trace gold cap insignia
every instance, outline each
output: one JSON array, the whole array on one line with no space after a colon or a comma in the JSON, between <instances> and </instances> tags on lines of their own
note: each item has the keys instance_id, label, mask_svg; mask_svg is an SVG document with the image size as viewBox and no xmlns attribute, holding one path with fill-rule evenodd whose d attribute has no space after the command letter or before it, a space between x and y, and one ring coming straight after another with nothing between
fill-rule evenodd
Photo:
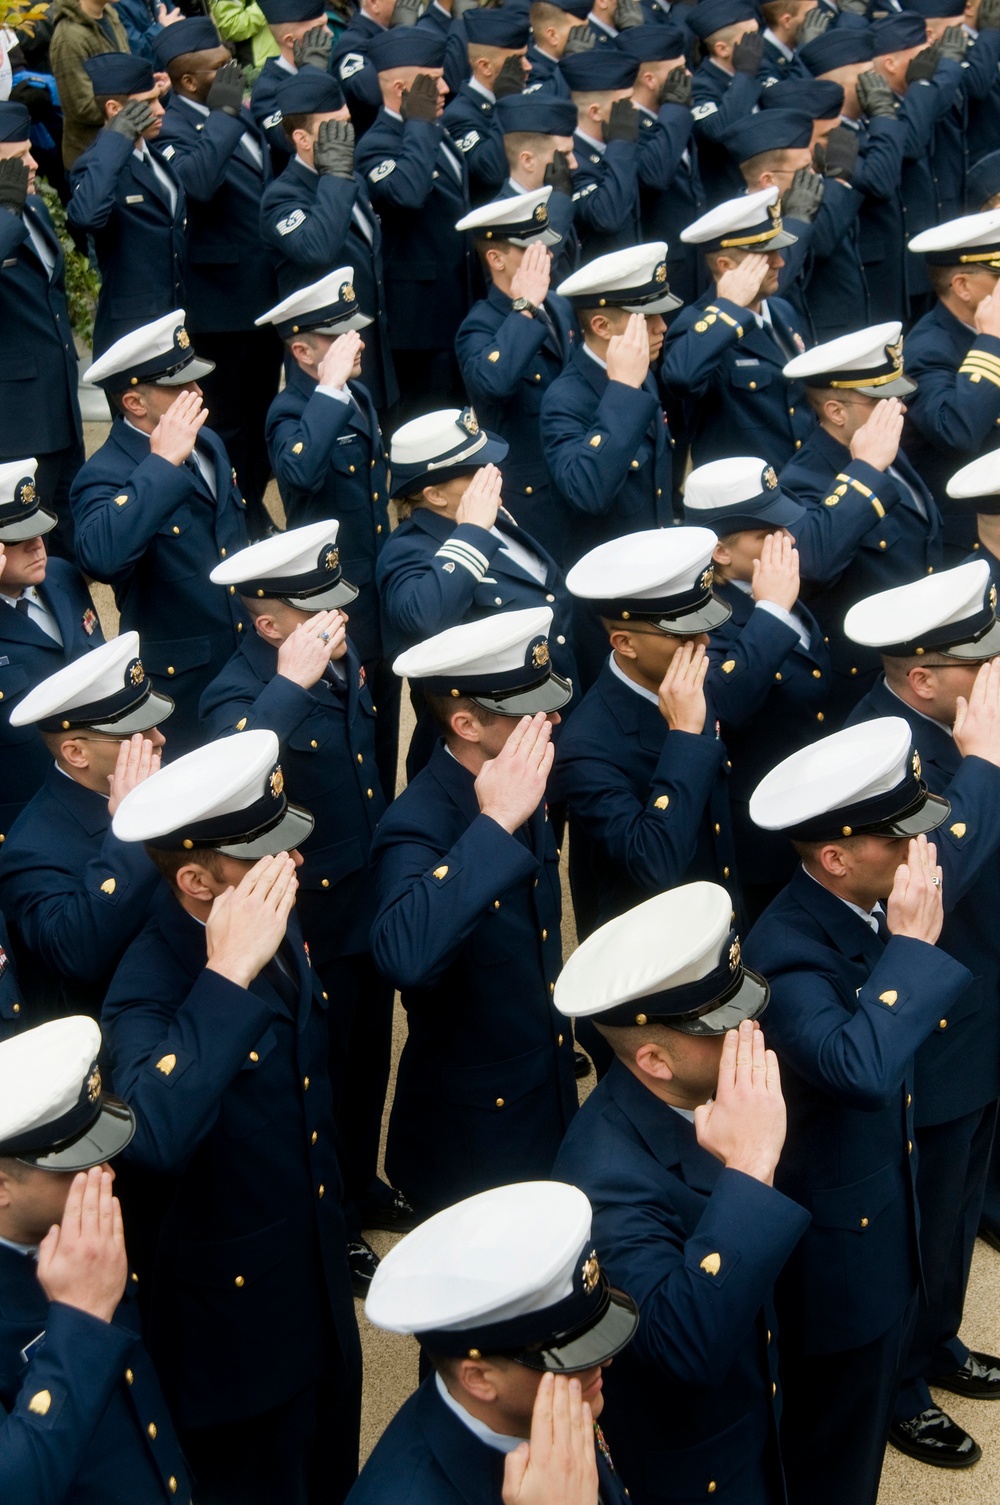
<instances>
[{"instance_id":1,"label":"gold cap insignia","mask_svg":"<svg viewBox=\"0 0 1000 1505\"><path fill-rule=\"evenodd\" d=\"M656 267L654 275L656 283L661 285L666 283L667 279L667 268L665 262L661 262Z\"/></svg>"},{"instance_id":2,"label":"gold cap insignia","mask_svg":"<svg viewBox=\"0 0 1000 1505\"><path fill-rule=\"evenodd\" d=\"M175 333L175 343L183 350L187 350L191 344L190 338L184 326L180 326Z\"/></svg>"},{"instance_id":3,"label":"gold cap insignia","mask_svg":"<svg viewBox=\"0 0 1000 1505\"><path fill-rule=\"evenodd\" d=\"M537 669L541 669L547 666L550 661L550 654L547 641L544 640L534 646L532 650L532 665Z\"/></svg>"},{"instance_id":4,"label":"gold cap insignia","mask_svg":"<svg viewBox=\"0 0 1000 1505\"><path fill-rule=\"evenodd\" d=\"M914 776L920 780L922 773L922 768L920 756L918 751L914 749L911 766Z\"/></svg>"},{"instance_id":5,"label":"gold cap insignia","mask_svg":"<svg viewBox=\"0 0 1000 1505\"><path fill-rule=\"evenodd\" d=\"M91 1104L96 1103L101 1094L102 1084L100 1069L96 1065L87 1080L86 1088L88 1100Z\"/></svg>"},{"instance_id":6,"label":"gold cap insignia","mask_svg":"<svg viewBox=\"0 0 1000 1505\"><path fill-rule=\"evenodd\" d=\"M269 779L269 789L272 797L276 799L280 797L284 788L284 776L279 763L272 772Z\"/></svg>"},{"instance_id":7,"label":"gold cap insignia","mask_svg":"<svg viewBox=\"0 0 1000 1505\"><path fill-rule=\"evenodd\" d=\"M353 284L347 283L341 289L341 299L345 302L351 302L356 301L356 294Z\"/></svg>"},{"instance_id":8,"label":"gold cap insignia","mask_svg":"<svg viewBox=\"0 0 1000 1505\"><path fill-rule=\"evenodd\" d=\"M581 1276L585 1293L590 1296L596 1289L600 1281L600 1266L595 1250L589 1254L582 1267Z\"/></svg>"},{"instance_id":9,"label":"gold cap insignia","mask_svg":"<svg viewBox=\"0 0 1000 1505\"><path fill-rule=\"evenodd\" d=\"M731 971L736 971L741 962L741 944L738 936L729 947L729 964Z\"/></svg>"},{"instance_id":10,"label":"gold cap insignia","mask_svg":"<svg viewBox=\"0 0 1000 1505\"><path fill-rule=\"evenodd\" d=\"M776 230L781 230L781 201L780 197L776 203L768 207L768 211L769 215L774 222Z\"/></svg>"},{"instance_id":11,"label":"gold cap insignia","mask_svg":"<svg viewBox=\"0 0 1000 1505\"><path fill-rule=\"evenodd\" d=\"M474 409L470 407L463 410L458 420L459 425L472 437L478 436L480 428Z\"/></svg>"},{"instance_id":12,"label":"gold cap insignia","mask_svg":"<svg viewBox=\"0 0 1000 1505\"><path fill-rule=\"evenodd\" d=\"M171 1053L164 1056L156 1063L155 1069L159 1071L165 1076L169 1076L172 1072L176 1065L176 1055Z\"/></svg>"},{"instance_id":13,"label":"gold cap insignia","mask_svg":"<svg viewBox=\"0 0 1000 1505\"><path fill-rule=\"evenodd\" d=\"M534 211L534 219L540 223L545 223L547 220L547 210L545 204L538 204Z\"/></svg>"},{"instance_id":14,"label":"gold cap insignia","mask_svg":"<svg viewBox=\"0 0 1000 1505\"><path fill-rule=\"evenodd\" d=\"M339 550L335 548L331 548L326 553L324 557L324 568L328 571L333 571L339 566Z\"/></svg>"},{"instance_id":15,"label":"gold cap insignia","mask_svg":"<svg viewBox=\"0 0 1000 1505\"><path fill-rule=\"evenodd\" d=\"M700 577L699 586L701 590L706 591L710 590L714 581L714 566L710 564Z\"/></svg>"},{"instance_id":16,"label":"gold cap insignia","mask_svg":"<svg viewBox=\"0 0 1000 1505\"><path fill-rule=\"evenodd\" d=\"M141 660L136 659L129 667L129 682L132 687L136 687L142 684L145 679L145 675Z\"/></svg>"},{"instance_id":17,"label":"gold cap insignia","mask_svg":"<svg viewBox=\"0 0 1000 1505\"><path fill-rule=\"evenodd\" d=\"M23 480L18 489L18 498L22 505L31 505L35 501L37 492L34 480L30 479Z\"/></svg>"},{"instance_id":18,"label":"gold cap insignia","mask_svg":"<svg viewBox=\"0 0 1000 1505\"><path fill-rule=\"evenodd\" d=\"M763 473L763 483L768 489L775 490L778 488L778 479L773 467L768 466Z\"/></svg>"},{"instance_id":19,"label":"gold cap insignia","mask_svg":"<svg viewBox=\"0 0 1000 1505\"><path fill-rule=\"evenodd\" d=\"M705 1256L699 1264L699 1268L711 1276L716 1276L719 1272L721 1268L721 1255L717 1252L712 1252Z\"/></svg>"},{"instance_id":20,"label":"gold cap insignia","mask_svg":"<svg viewBox=\"0 0 1000 1505\"><path fill-rule=\"evenodd\" d=\"M996 584L991 584L988 598L991 609L995 611L997 606L998 594Z\"/></svg>"},{"instance_id":21,"label":"gold cap insignia","mask_svg":"<svg viewBox=\"0 0 1000 1505\"><path fill-rule=\"evenodd\" d=\"M887 357L896 372L901 372L903 365L902 353L903 345L902 339L894 344L886 346L885 351Z\"/></svg>"}]
</instances>

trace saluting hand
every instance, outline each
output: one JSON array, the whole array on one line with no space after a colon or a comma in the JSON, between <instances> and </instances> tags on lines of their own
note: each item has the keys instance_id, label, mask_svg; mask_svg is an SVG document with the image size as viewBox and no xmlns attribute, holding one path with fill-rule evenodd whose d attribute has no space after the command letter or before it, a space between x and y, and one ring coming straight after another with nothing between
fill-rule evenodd
<instances>
[{"instance_id":1,"label":"saluting hand","mask_svg":"<svg viewBox=\"0 0 1000 1505\"><path fill-rule=\"evenodd\" d=\"M606 355L607 372L609 380L619 382L637 389L641 387L649 370L650 360L649 340L644 315L634 314L629 317L624 333L610 338Z\"/></svg>"},{"instance_id":2,"label":"saluting hand","mask_svg":"<svg viewBox=\"0 0 1000 1505\"><path fill-rule=\"evenodd\" d=\"M1000 338L1000 289L983 298L977 308L973 317L977 334L985 334Z\"/></svg>"},{"instance_id":3,"label":"saluting hand","mask_svg":"<svg viewBox=\"0 0 1000 1505\"><path fill-rule=\"evenodd\" d=\"M530 818L543 800L554 756L554 747L551 742L552 725L543 711L531 717L523 716L498 755L484 763L475 781L475 788L481 811L511 834Z\"/></svg>"},{"instance_id":4,"label":"saluting hand","mask_svg":"<svg viewBox=\"0 0 1000 1505\"><path fill-rule=\"evenodd\" d=\"M502 1492L503 1505L597 1505L599 1495L592 1411L588 1403L583 1400L581 1382L576 1378L545 1373L540 1381L533 1406L530 1443L522 1443L506 1456Z\"/></svg>"},{"instance_id":5,"label":"saluting hand","mask_svg":"<svg viewBox=\"0 0 1000 1505\"><path fill-rule=\"evenodd\" d=\"M764 540L759 559L754 560L751 590L755 602L769 602L791 612L798 598L800 585L799 557L793 537L780 531L769 534Z\"/></svg>"},{"instance_id":6,"label":"saluting hand","mask_svg":"<svg viewBox=\"0 0 1000 1505\"><path fill-rule=\"evenodd\" d=\"M199 431L209 417L200 392L182 392L161 417L150 435L150 451L178 467L182 465L193 452Z\"/></svg>"},{"instance_id":7,"label":"saluting hand","mask_svg":"<svg viewBox=\"0 0 1000 1505\"><path fill-rule=\"evenodd\" d=\"M476 471L457 508L455 524L466 523L474 524L488 530L494 526L501 503L502 475L496 465L490 464Z\"/></svg>"},{"instance_id":8,"label":"saluting hand","mask_svg":"<svg viewBox=\"0 0 1000 1505\"><path fill-rule=\"evenodd\" d=\"M705 646L688 641L675 652L661 683L658 694L660 714L671 729L699 734L704 730L707 712L704 682L710 665Z\"/></svg>"},{"instance_id":9,"label":"saluting hand","mask_svg":"<svg viewBox=\"0 0 1000 1505\"><path fill-rule=\"evenodd\" d=\"M207 968L246 989L277 952L284 937L298 887L294 862L287 852L260 859L246 874L236 888L229 887L214 900L206 926Z\"/></svg>"},{"instance_id":10,"label":"saluting hand","mask_svg":"<svg viewBox=\"0 0 1000 1505\"><path fill-rule=\"evenodd\" d=\"M511 299L524 297L537 307L542 304L550 289L551 255L547 247L537 241L526 249L520 265L511 280Z\"/></svg>"},{"instance_id":11,"label":"saluting hand","mask_svg":"<svg viewBox=\"0 0 1000 1505\"><path fill-rule=\"evenodd\" d=\"M977 673L969 698L958 697L953 733L955 743L963 757L975 756L1000 767L1000 660L994 659L982 664Z\"/></svg>"},{"instance_id":12,"label":"saluting hand","mask_svg":"<svg viewBox=\"0 0 1000 1505\"><path fill-rule=\"evenodd\" d=\"M40 1244L37 1259L37 1278L50 1302L61 1302L110 1324L124 1293L128 1272L122 1215L119 1201L112 1193L113 1175L97 1165L75 1176L70 1187L61 1224L52 1226Z\"/></svg>"},{"instance_id":13,"label":"saluting hand","mask_svg":"<svg viewBox=\"0 0 1000 1505\"><path fill-rule=\"evenodd\" d=\"M718 297L727 299L733 303L749 310L752 304L759 300L760 290L768 271L767 256L759 253L750 253L738 265L725 271L719 278L716 289Z\"/></svg>"},{"instance_id":14,"label":"saluting hand","mask_svg":"<svg viewBox=\"0 0 1000 1505\"><path fill-rule=\"evenodd\" d=\"M697 1142L728 1167L771 1185L786 1134L786 1109L781 1089L779 1064L774 1051L766 1048L762 1031L754 1021L743 1020L738 1029L728 1031L724 1040L715 1099L695 1109L694 1120Z\"/></svg>"},{"instance_id":15,"label":"saluting hand","mask_svg":"<svg viewBox=\"0 0 1000 1505\"><path fill-rule=\"evenodd\" d=\"M886 923L891 934L921 940L932 945L937 943L943 924L942 870L937 864L935 845L923 835L909 841L907 861L897 866L893 888L886 905Z\"/></svg>"},{"instance_id":16,"label":"saluting hand","mask_svg":"<svg viewBox=\"0 0 1000 1505\"><path fill-rule=\"evenodd\" d=\"M306 690L311 689L321 678L332 659L341 657L346 650L346 615L336 608L312 614L307 621L299 624L278 648L277 673Z\"/></svg>"},{"instance_id":17,"label":"saluting hand","mask_svg":"<svg viewBox=\"0 0 1000 1505\"><path fill-rule=\"evenodd\" d=\"M856 430L849 445L852 458L865 462L880 471L884 471L896 460L902 433L905 407L898 398L888 398L877 402L865 423Z\"/></svg>"},{"instance_id":18,"label":"saluting hand","mask_svg":"<svg viewBox=\"0 0 1000 1505\"><path fill-rule=\"evenodd\" d=\"M359 361L365 346L358 331L349 331L335 339L323 356L317 367L318 384L342 390L352 375Z\"/></svg>"},{"instance_id":19,"label":"saluting hand","mask_svg":"<svg viewBox=\"0 0 1000 1505\"><path fill-rule=\"evenodd\" d=\"M137 732L121 743L114 773L108 775L109 791L108 808L110 816L114 815L122 801L129 792L159 770L161 762L161 751L151 740Z\"/></svg>"}]
</instances>

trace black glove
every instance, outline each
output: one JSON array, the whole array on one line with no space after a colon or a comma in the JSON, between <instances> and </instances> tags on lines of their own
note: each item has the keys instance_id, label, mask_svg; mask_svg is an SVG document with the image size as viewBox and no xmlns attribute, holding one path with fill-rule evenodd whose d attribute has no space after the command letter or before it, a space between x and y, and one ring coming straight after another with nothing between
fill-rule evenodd
<instances>
[{"instance_id":1,"label":"black glove","mask_svg":"<svg viewBox=\"0 0 1000 1505\"><path fill-rule=\"evenodd\" d=\"M545 167L543 177L543 186L550 186L554 192L560 192L572 198L573 188L572 174L568 164L568 155L560 150L556 150L553 155L552 161Z\"/></svg>"},{"instance_id":2,"label":"black glove","mask_svg":"<svg viewBox=\"0 0 1000 1505\"><path fill-rule=\"evenodd\" d=\"M397 0L389 24L390 28L406 26L411 27L416 25L425 10L425 0Z\"/></svg>"},{"instance_id":3,"label":"black glove","mask_svg":"<svg viewBox=\"0 0 1000 1505\"><path fill-rule=\"evenodd\" d=\"M0 207L18 216L22 213L27 195L29 179L29 169L21 159L16 157L0 160Z\"/></svg>"},{"instance_id":4,"label":"black glove","mask_svg":"<svg viewBox=\"0 0 1000 1505\"><path fill-rule=\"evenodd\" d=\"M895 118L897 105L896 99L891 87L875 70L871 69L859 75L856 81L856 89L859 105L863 114L871 119L880 118Z\"/></svg>"},{"instance_id":5,"label":"black glove","mask_svg":"<svg viewBox=\"0 0 1000 1505\"><path fill-rule=\"evenodd\" d=\"M314 150L314 163L317 173L351 180L353 175L355 144L354 126L348 121L326 120L320 124Z\"/></svg>"},{"instance_id":6,"label":"black glove","mask_svg":"<svg viewBox=\"0 0 1000 1505\"><path fill-rule=\"evenodd\" d=\"M789 187L780 202L782 217L811 223L819 212L824 196L824 185L823 178L811 169L805 167L796 170L792 177Z\"/></svg>"},{"instance_id":7,"label":"black glove","mask_svg":"<svg viewBox=\"0 0 1000 1505\"><path fill-rule=\"evenodd\" d=\"M328 71L333 45L333 36L326 26L318 26L309 30L293 43L293 60L297 69L307 65L314 66L324 72Z\"/></svg>"},{"instance_id":8,"label":"black glove","mask_svg":"<svg viewBox=\"0 0 1000 1505\"><path fill-rule=\"evenodd\" d=\"M817 142L814 148L814 159L817 169L824 177L835 178L850 183L857 163L859 144L857 133L844 126L838 126L823 140Z\"/></svg>"},{"instance_id":9,"label":"black glove","mask_svg":"<svg viewBox=\"0 0 1000 1505\"><path fill-rule=\"evenodd\" d=\"M964 60L968 44L968 38L963 26L949 26L944 31L939 43L942 57L952 59L960 63Z\"/></svg>"},{"instance_id":10,"label":"black glove","mask_svg":"<svg viewBox=\"0 0 1000 1505\"><path fill-rule=\"evenodd\" d=\"M235 61L230 61L219 69L210 88L205 102L209 110L220 110L233 117L239 116L242 108L245 85L245 77L241 68Z\"/></svg>"},{"instance_id":11,"label":"black glove","mask_svg":"<svg viewBox=\"0 0 1000 1505\"><path fill-rule=\"evenodd\" d=\"M602 132L605 143L609 144L615 141L622 141L634 144L638 139L638 115L628 98L614 101L610 108L609 120L602 123Z\"/></svg>"},{"instance_id":12,"label":"black glove","mask_svg":"<svg viewBox=\"0 0 1000 1505\"><path fill-rule=\"evenodd\" d=\"M690 108L692 101L692 79L685 66L679 66L670 70L662 87L659 98L659 105L674 104Z\"/></svg>"},{"instance_id":13,"label":"black glove","mask_svg":"<svg viewBox=\"0 0 1000 1505\"><path fill-rule=\"evenodd\" d=\"M404 120L434 121L437 117L438 94L436 78L428 74L417 73L410 88L402 93L400 112Z\"/></svg>"},{"instance_id":14,"label":"black glove","mask_svg":"<svg viewBox=\"0 0 1000 1505\"><path fill-rule=\"evenodd\" d=\"M932 79L939 63L941 55L940 43L934 43L921 51L911 60L907 68L905 77L908 85Z\"/></svg>"},{"instance_id":15,"label":"black glove","mask_svg":"<svg viewBox=\"0 0 1000 1505\"><path fill-rule=\"evenodd\" d=\"M734 46L731 59L733 68L737 72L754 76L758 73L762 59L764 44L764 38L761 32L748 32L742 36Z\"/></svg>"},{"instance_id":16,"label":"black glove","mask_svg":"<svg viewBox=\"0 0 1000 1505\"><path fill-rule=\"evenodd\" d=\"M1000 0L980 0L980 5L976 23L977 31L1000 29Z\"/></svg>"},{"instance_id":17,"label":"black glove","mask_svg":"<svg viewBox=\"0 0 1000 1505\"><path fill-rule=\"evenodd\" d=\"M616 29L620 31L631 29L643 25L645 21L645 17L638 0L617 0L615 23Z\"/></svg>"},{"instance_id":18,"label":"black glove","mask_svg":"<svg viewBox=\"0 0 1000 1505\"><path fill-rule=\"evenodd\" d=\"M506 58L493 83L493 93L497 99L521 93L527 80L524 69L521 55L514 54Z\"/></svg>"},{"instance_id":19,"label":"black glove","mask_svg":"<svg viewBox=\"0 0 1000 1505\"><path fill-rule=\"evenodd\" d=\"M825 32L833 21L832 13L819 4L806 13L799 28L795 44L796 48L800 49Z\"/></svg>"},{"instance_id":20,"label":"black glove","mask_svg":"<svg viewBox=\"0 0 1000 1505\"><path fill-rule=\"evenodd\" d=\"M135 143L152 124L156 118L148 100L129 99L119 112L109 122L105 128L112 132L120 134Z\"/></svg>"},{"instance_id":21,"label":"black glove","mask_svg":"<svg viewBox=\"0 0 1000 1505\"><path fill-rule=\"evenodd\" d=\"M596 45L596 36L588 24L581 24L569 29L563 55L565 57L592 50Z\"/></svg>"}]
</instances>

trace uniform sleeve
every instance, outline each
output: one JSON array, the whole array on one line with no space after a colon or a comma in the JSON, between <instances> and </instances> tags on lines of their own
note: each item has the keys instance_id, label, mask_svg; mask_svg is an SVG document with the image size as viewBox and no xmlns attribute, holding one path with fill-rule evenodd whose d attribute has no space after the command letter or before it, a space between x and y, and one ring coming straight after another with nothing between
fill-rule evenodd
<instances>
[{"instance_id":1,"label":"uniform sleeve","mask_svg":"<svg viewBox=\"0 0 1000 1505\"><path fill-rule=\"evenodd\" d=\"M456 339L456 354L469 397L474 401L497 400L509 397L515 392L521 379L528 374L545 341L547 330L541 319L518 312L510 311L495 331L477 328L468 319L459 329Z\"/></svg>"},{"instance_id":2,"label":"uniform sleeve","mask_svg":"<svg viewBox=\"0 0 1000 1505\"><path fill-rule=\"evenodd\" d=\"M635 388L610 380L595 409L589 405L584 413L567 395L568 385L557 379L544 394L541 413L541 434L547 464L554 481L566 504L575 510L594 517L611 511L629 473L630 463L659 407L656 396L642 388Z\"/></svg>"},{"instance_id":3,"label":"uniform sleeve","mask_svg":"<svg viewBox=\"0 0 1000 1505\"><path fill-rule=\"evenodd\" d=\"M665 388L681 397L701 397L706 393L727 349L743 337L745 322L753 318L751 312L726 299L718 299L708 305L698 318L689 323L671 340L668 334L660 371L660 378Z\"/></svg>"},{"instance_id":4,"label":"uniform sleeve","mask_svg":"<svg viewBox=\"0 0 1000 1505\"><path fill-rule=\"evenodd\" d=\"M759 78L741 72L734 74L720 102L695 72L692 82L694 128L696 135L714 143L719 143L727 130L753 112L758 104L761 88Z\"/></svg>"},{"instance_id":5,"label":"uniform sleeve","mask_svg":"<svg viewBox=\"0 0 1000 1505\"><path fill-rule=\"evenodd\" d=\"M465 158L471 184L491 195L499 190L508 176L508 169L502 134L488 130L480 131L475 127L464 122L458 123L453 127L445 119L444 124L451 140Z\"/></svg>"},{"instance_id":6,"label":"uniform sleeve","mask_svg":"<svg viewBox=\"0 0 1000 1505\"><path fill-rule=\"evenodd\" d=\"M709 656L712 665L710 691L712 708L725 725L740 727L760 709L774 684L776 675L799 642L797 630L757 603L745 625L735 633L728 634L725 629L710 635Z\"/></svg>"},{"instance_id":7,"label":"uniform sleeve","mask_svg":"<svg viewBox=\"0 0 1000 1505\"><path fill-rule=\"evenodd\" d=\"M287 488L312 493L320 491L328 481L330 458L338 438L349 426L350 404L317 390L311 393L304 409L299 414L282 412L280 401L269 412L266 428L268 453L280 490Z\"/></svg>"},{"instance_id":8,"label":"uniform sleeve","mask_svg":"<svg viewBox=\"0 0 1000 1505\"><path fill-rule=\"evenodd\" d=\"M963 86L963 66L953 59L942 59L933 78L911 85L899 105L897 118L903 121L906 128L904 150L905 160L918 160L928 155L935 125L951 109L956 91Z\"/></svg>"},{"instance_id":9,"label":"uniform sleeve","mask_svg":"<svg viewBox=\"0 0 1000 1505\"><path fill-rule=\"evenodd\" d=\"M437 153L443 130L439 123L419 120L409 120L404 123L402 145L395 156L383 153L378 146L366 148L366 141L370 141L370 133L360 140L356 159L358 168L367 179L369 194L376 211L385 206L406 210L416 210L423 206L432 192Z\"/></svg>"},{"instance_id":10,"label":"uniform sleeve","mask_svg":"<svg viewBox=\"0 0 1000 1505\"><path fill-rule=\"evenodd\" d=\"M935 351L929 351L930 360L925 362L918 351L908 370L918 389L907 398L907 416L929 442L946 448L978 452L1000 417L1000 338L986 333L974 336L957 372L937 362Z\"/></svg>"},{"instance_id":11,"label":"uniform sleeve","mask_svg":"<svg viewBox=\"0 0 1000 1505\"><path fill-rule=\"evenodd\" d=\"M5 260L15 255L20 246L28 239L28 230L21 216L5 211L0 214L0 261ZM0 276L2 276L2 266L0 266Z\"/></svg>"},{"instance_id":12,"label":"uniform sleeve","mask_svg":"<svg viewBox=\"0 0 1000 1505\"><path fill-rule=\"evenodd\" d=\"M308 202L296 202L296 198L285 189L283 175L275 186L280 192L273 190L266 193L262 206L260 230L262 240L269 248L299 265L316 269L317 273L328 270L337 260L348 235L358 191L356 182L322 173L319 178L315 198Z\"/></svg>"},{"instance_id":13,"label":"uniform sleeve","mask_svg":"<svg viewBox=\"0 0 1000 1505\"><path fill-rule=\"evenodd\" d=\"M190 499L196 488L191 471L151 453L145 457L119 487L101 478L99 472L86 465L76 477L71 492L77 559L82 571L103 582L112 581L140 561L151 539L165 525L176 508Z\"/></svg>"},{"instance_id":14,"label":"uniform sleeve","mask_svg":"<svg viewBox=\"0 0 1000 1505\"><path fill-rule=\"evenodd\" d=\"M1000 768L975 756L964 758L955 776L942 792L952 805L948 820L932 834L942 871L942 894L946 913L954 909L974 885L987 864L995 865L1000 844Z\"/></svg>"},{"instance_id":15,"label":"uniform sleeve","mask_svg":"<svg viewBox=\"0 0 1000 1505\"><path fill-rule=\"evenodd\" d=\"M448 851L434 845L432 834L379 828L373 849L377 910L370 937L372 956L380 972L398 988L427 988L440 978L458 949L494 904L496 896L538 870L539 864L530 850L491 818L481 813Z\"/></svg>"},{"instance_id":16,"label":"uniform sleeve","mask_svg":"<svg viewBox=\"0 0 1000 1505\"><path fill-rule=\"evenodd\" d=\"M833 179L825 179L823 200L814 221L811 242L812 251L819 260L829 260L835 256L845 237L850 234L856 222L864 200L864 195L854 187Z\"/></svg>"},{"instance_id":17,"label":"uniform sleeve","mask_svg":"<svg viewBox=\"0 0 1000 1505\"><path fill-rule=\"evenodd\" d=\"M607 146L599 166L594 172L577 170L573 175L574 189L573 199L575 223L580 233L612 234L629 222L635 211L638 164L638 145L623 141L611 141Z\"/></svg>"},{"instance_id":18,"label":"uniform sleeve","mask_svg":"<svg viewBox=\"0 0 1000 1505\"><path fill-rule=\"evenodd\" d=\"M869 122L866 150L860 155L852 177L852 186L868 198L885 200L894 198L899 190L906 136L906 125L897 118L879 117Z\"/></svg>"},{"instance_id":19,"label":"uniform sleeve","mask_svg":"<svg viewBox=\"0 0 1000 1505\"><path fill-rule=\"evenodd\" d=\"M962 70L962 86L970 99L985 99L997 85L1000 62L1000 29L987 29L980 31L974 43L967 51L964 61L960 66Z\"/></svg>"},{"instance_id":20,"label":"uniform sleeve","mask_svg":"<svg viewBox=\"0 0 1000 1505\"><path fill-rule=\"evenodd\" d=\"M567 801L572 818L579 821L592 841L600 845L610 865L626 873L633 884L653 894L681 883L694 858L700 827L724 758L724 746L715 736L668 730L664 722L664 745L644 798L637 796L628 777L608 758L590 749L580 754L564 742L557 755L556 785L560 797Z\"/></svg>"},{"instance_id":21,"label":"uniform sleeve","mask_svg":"<svg viewBox=\"0 0 1000 1505\"><path fill-rule=\"evenodd\" d=\"M88 1453L92 1450L105 1412L139 1341L134 1334L63 1303L53 1303L48 1310L44 1340L26 1368L20 1390L10 1409L0 1403L0 1498L12 1505L61 1505L74 1496L74 1487ZM44 1407L35 1399L41 1395L48 1399Z\"/></svg>"},{"instance_id":22,"label":"uniform sleeve","mask_svg":"<svg viewBox=\"0 0 1000 1505\"><path fill-rule=\"evenodd\" d=\"M762 966L771 988L772 1002L768 1012L768 1043L805 1079L817 1088L862 1111L878 1111L887 1106L900 1089L914 1052L933 1031L940 1017L959 999L973 980L967 969L933 945L906 937L894 936L857 997L857 1007L852 1011L846 1005L833 979L825 973L821 956L813 966L803 966L801 958L788 965L768 965L766 958L756 953L751 932L744 947L744 959L750 967Z\"/></svg>"},{"instance_id":23,"label":"uniform sleeve","mask_svg":"<svg viewBox=\"0 0 1000 1505\"><path fill-rule=\"evenodd\" d=\"M243 137L245 122L220 110L212 110L194 142L164 131L157 143L159 154L164 156L181 182L189 199L208 203L222 186L232 156Z\"/></svg>"},{"instance_id":24,"label":"uniform sleeve","mask_svg":"<svg viewBox=\"0 0 1000 1505\"><path fill-rule=\"evenodd\" d=\"M280 673L276 673L255 696L252 686L223 685L221 678L209 685L202 696L199 705L199 717L208 738L215 738L243 731L262 728L273 731L283 748L292 733L307 719L315 703L309 692Z\"/></svg>"},{"instance_id":25,"label":"uniform sleeve","mask_svg":"<svg viewBox=\"0 0 1000 1505\"><path fill-rule=\"evenodd\" d=\"M432 557L414 551L410 557L405 557L397 541L391 539L380 557L377 567L377 580L381 609L384 619L408 642L421 640L461 621L474 602L477 588L488 574L491 561L502 546L502 539L476 524L464 523L458 525Z\"/></svg>"},{"instance_id":26,"label":"uniform sleeve","mask_svg":"<svg viewBox=\"0 0 1000 1505\"><path fill-rule=\"evenodd\" d=\"M70 224L81 230L98 230L106 225L115 207L118 179L134 149L133 143L120 133L102 129L91 146L70 171L71 196L67 209L67 218Z\"/></svg>"},{"instance_id":27,"label":"uniform sleeve","mask_svg":"<svg viewBox=\"0 0 1000 1505\"><path fill-rule=\"evenodd\" d=\"M794 459L781 476L787 490L806 507L806 515L791 528L799 554L802 580L816 587L825 587L834 583L851 564L864 538L872 528L900 499L899 489L892 477L863 461L851 459L842 472L831 472L821 477L801 472Z\"/></svg>"},{"instance_id":28,"label":"uniform sleeve","mask_svg":"<svg viewBox=\"0 0 1000 1505\"><path fill-rule=\"evenodd\" d=\"M691 138L693 123L690 108L674 103L668 103L659 108L656 125L640 130L638 141L638 177L646 187L668 190L672 184Z\"/></svg>"}]
</instances>

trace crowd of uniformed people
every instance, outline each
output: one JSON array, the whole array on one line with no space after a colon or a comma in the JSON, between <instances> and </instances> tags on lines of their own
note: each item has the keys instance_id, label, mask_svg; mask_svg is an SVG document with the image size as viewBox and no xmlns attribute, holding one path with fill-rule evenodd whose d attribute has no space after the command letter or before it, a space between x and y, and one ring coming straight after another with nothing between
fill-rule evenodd
<instances>
[{"instance_id":1,"label":"crowd of uniformed people","mask_svg":"<svg viewBox=\"0 0 1000 1505\"><path fill-rule=\"evenodd\" d=\"M201 10L57 0L46 73L16 73L0 122L0 1495L12 1505L598 1505L875 1505L886 1443L933 1468L973 1468L983 1453L945 1398L1000 1399L1000 1360L959 1337L976 1237L1000 1249L1000 932L1000 0L357 0L262 0ZM421 1379L358 1474L362 1379L357 1297L374 1325L419 1341ZM86 382L106 395L111 424L85 454L66 254L35 177L41 160L101 284ZM251 79L220 35L256 38ZM407 1027L389 1094L395 993ZM365 1235L402 1234L381 1262Z\"/></svg>"}]
</instances>

